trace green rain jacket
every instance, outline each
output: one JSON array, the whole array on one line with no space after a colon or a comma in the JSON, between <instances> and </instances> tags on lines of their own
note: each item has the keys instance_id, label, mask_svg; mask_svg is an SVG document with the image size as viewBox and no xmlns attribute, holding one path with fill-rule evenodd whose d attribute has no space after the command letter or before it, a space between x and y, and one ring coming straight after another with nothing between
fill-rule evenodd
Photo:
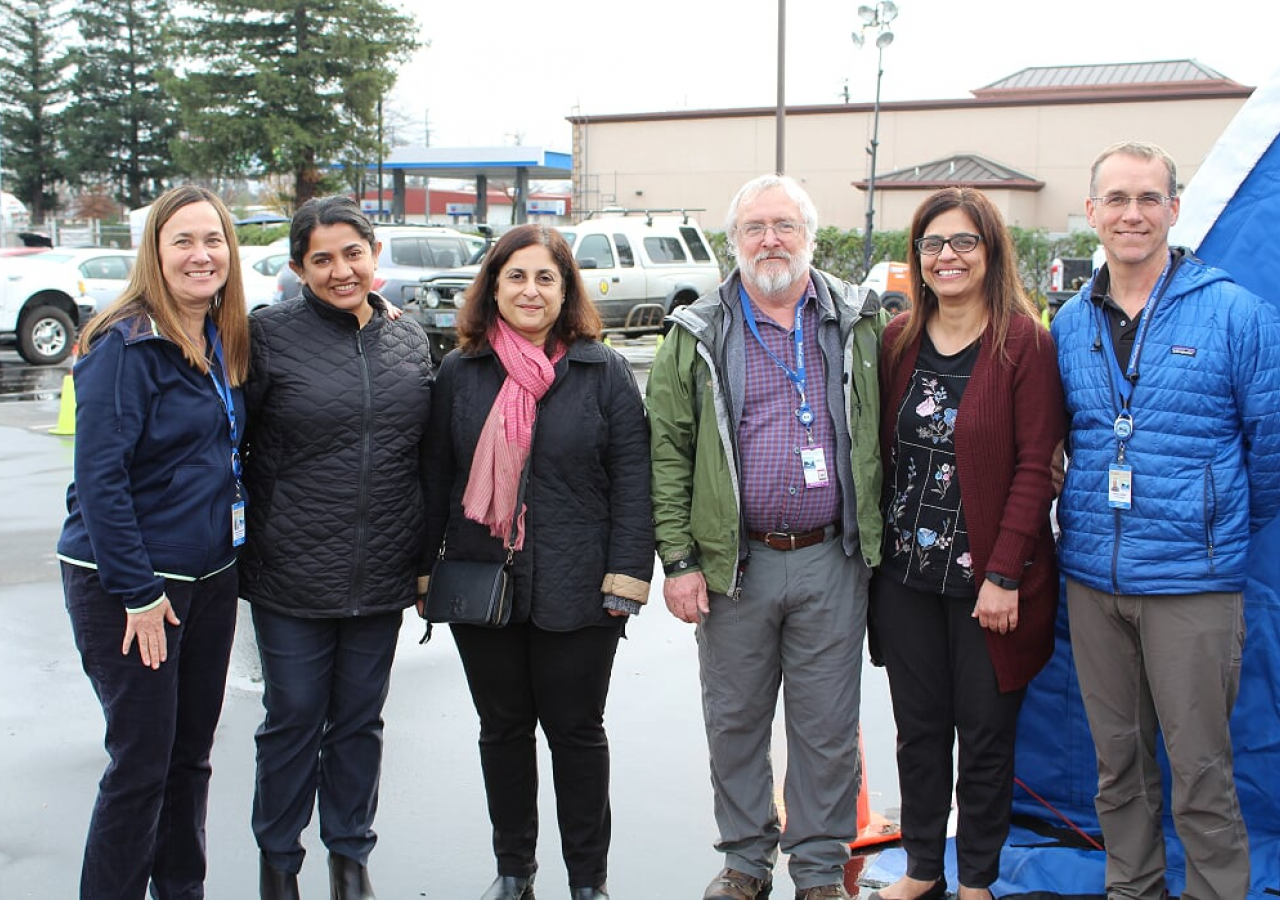
<instances>
[{"instance_id":1,"label":"green rain jacket","mask_svg":"<svg viewBox=\"0 0 1280 900\"><path fill-rule=\"evenodd\" d=\"M735 270L717 290L672 314L673 327L655 357L646 388L651 431L653 508L658 552L664 566L688 559L687 571L701 569L710 591L733 596L739 588L741 566L748 554L741 505L738 432L745 378L744 324L739 301L740 274ZM851 556L858 547L869 568L880 562L883 520L879 510L882 476L878 437L880 405L878 371L880 337L888 318L875 300L861 294L858 288L812 268L819 313L819 342L824 363L827 409L836 425L837 447L836 474L842 493L844 551Z\"/></svg>"}]
</instances>

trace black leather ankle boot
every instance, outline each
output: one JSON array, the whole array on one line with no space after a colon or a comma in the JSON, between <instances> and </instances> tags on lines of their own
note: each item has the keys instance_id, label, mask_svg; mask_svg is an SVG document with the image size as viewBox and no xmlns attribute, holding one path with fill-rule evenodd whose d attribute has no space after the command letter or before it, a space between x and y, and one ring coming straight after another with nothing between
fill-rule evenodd
<instances>
[{"instance_id":1,"label":"black leather ankle boot","mask_svg":"<svg viewBox=\"0 0 1280 900\"><path fill-rule=\"evenodd\" d=\"M609 900L609 896L603 885L599 887L579 887L570 889L571 900Z\"/></svg>"},{"instance_id":2,"label":"black leather ankle boot","mask_svg":"<svg viewBox=\"0 0 1280 900\"><path fill-rule=\"evenodd\" d=\"M366 867L352 859L332 852L329 856L330 881L331 887L331 900L377 900L370 883Z\"/></svg>"},{"instance_id":3,"label":"black leather ankle boot","mask_svg":"<svg viewBox=\"0 0 1280 900\"><path fill-rule=\"evenodd\" d=\"M281 871L273 868L266 860L265 855L260 855L260 894L261 900L299 900L299 890L296 874Z\"/></svg>"},{"instance_id":4,"label":"black leather ankle boot","mask_svg":"<svg viewBox=\"0 0 1280 900\"><path fill-rule=\"evenodd\" d=\"M533 886L534 876L523 877L507 876L499 875L480 900L534 900L534 893Z\"/></svg>"}]
</instances>

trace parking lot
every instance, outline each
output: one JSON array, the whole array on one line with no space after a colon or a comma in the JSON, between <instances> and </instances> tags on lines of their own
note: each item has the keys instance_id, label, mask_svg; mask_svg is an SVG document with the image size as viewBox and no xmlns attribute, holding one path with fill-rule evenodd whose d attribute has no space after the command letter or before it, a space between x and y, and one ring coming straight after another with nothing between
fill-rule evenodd
<instances>
[{"instance_id":1,"label":"parking lot","mask_svg":"<svg viewBox=\"0 0 1280 900\"><path fill-rule=\"evenodd\" d=\"M0 819L0 895L6 899L75 897L83 835L103 765L101 714L72 643L53 550L62 519L75 439L47 433L58 417L62 369L31 370L8 351L0 353L0 399L0 415L0 481L5 511L0 527L0 603L6 626L0 633L0 768L5 774ZM613 844L609 885L613 900L697 897L722 863L712 847L714 833L693 630L666 613L661 597L661 574L657 571L649 608L631 623L617 657L607 719L613 757ZM369 869L381 900L479 897L494 875L476 746L476 720L448 629L438 629L429 645L419 646L422 628L415 616L406 615L386 713L386 749L377 829L380 839ZM208 897L242 899L257 896L257 853L248 824L253 775L253 732L262 717L253 643L243 616L216 746L208 826ZM892 760L894 737L883 672L867 665L864 676L864 726L872 808L896 814L897 786ZM568 896L559 852L548 760L544 753L538 893L543 899ZM311 852L300 879L304 897L319 898L327 893L324 852L313 824L304 841ZM651 338L618 344L642 380L656 342ZM775 732L775 768L781 772L787 759L780 721ZM793 885L780 864L774 896L790 897Z\"/></svg>"}]
</instances>

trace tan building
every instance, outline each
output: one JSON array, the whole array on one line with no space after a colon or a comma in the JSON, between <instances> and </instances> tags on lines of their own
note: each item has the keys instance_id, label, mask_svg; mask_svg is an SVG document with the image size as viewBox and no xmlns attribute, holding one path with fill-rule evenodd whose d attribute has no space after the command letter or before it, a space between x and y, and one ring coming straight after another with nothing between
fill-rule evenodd
<instances>
[{"instance_id":1,"label":"tan building","mask_svg":"<svg viewBox=\"0 0 1280 900\"><path fill-rule=\"evenodd\" d=\"M1179 166L1179 184L1186 184L1252 90L1190 59L1163 62L1027 69L973 92L973 99L881 103L875 195L875 229L904 229L921 198L940 185L967 184L987 190L1011 224L1057 232L1086 228L1083 211L1091 160L1105 145L1128 138L1153 141L1167 148ZM746 179L775 170L776 116L772 108L572 117L574 207L579 213L605 207L693 208L705 228L720 230L731 195ZM785 172L803 183L817 204L821 223L847 230L863 228L866 219L868 165L874 109L871 103L788 107L785 118Z\"/></svg>"}]
</instances>

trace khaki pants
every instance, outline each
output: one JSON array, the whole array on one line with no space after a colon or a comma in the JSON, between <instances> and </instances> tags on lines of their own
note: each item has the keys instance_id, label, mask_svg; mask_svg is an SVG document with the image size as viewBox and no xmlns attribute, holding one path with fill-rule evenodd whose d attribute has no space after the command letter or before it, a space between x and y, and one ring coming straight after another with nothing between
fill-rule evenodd
<instances>
[{"instance_id":1,"label":"khaki pants","mask_svg":"<svg viewBox=\"0 0 1280 900\"><path fill-rule=\"evenodd\" d=\"M1187 856L1184 900L1245 900L1250 885L1248 841L1235 787L1229 723L1239 686L1244 633L1243 600L1241 593L1141 596L1113 595L1067 580L1072 646L1084 703L1098 757L1098 791L1095 804L1107 847L1106 889L1108 897L1162 900L1166 895L1161 771L1157 762L1157 732L1162 732L1172 775L1171 792L1174 822Z\"/></svg>"}]
</instances>

